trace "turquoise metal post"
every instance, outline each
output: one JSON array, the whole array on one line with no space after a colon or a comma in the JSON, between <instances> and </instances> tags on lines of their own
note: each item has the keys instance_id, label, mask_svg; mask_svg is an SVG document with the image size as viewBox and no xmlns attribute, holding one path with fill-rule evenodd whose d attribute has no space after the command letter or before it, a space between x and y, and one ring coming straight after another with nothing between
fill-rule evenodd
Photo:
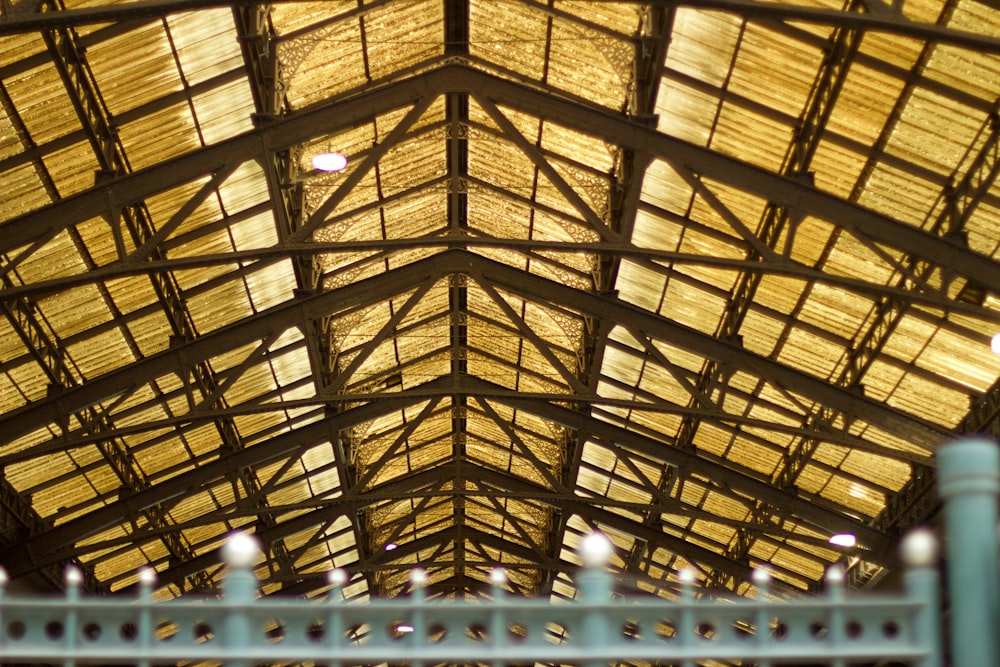
<instances>
[{"instance_id":1,"label":"turquoise metal post","mask_svg":"<svg viewBox=\"0 0 1000 667\"><path fill-rule=\"evenodd\" d=\"M941 618L939 592L940 583L937 568L938 547L936 537L929 529L917 529L909 533L903 540L901 554L905 569L904 574L904 585L908 599L921 603L913 617L914 642L926 646L928 651L926 657L912 663L912 667L941 667L943 663L943 655L940 622Z\"/></svg>"},{"instance_id":2,"label":"turquoise metal post","mask_svg":"<svg viewBox=\"0 0 1000 667\"><path fill-rule=\"evenodd\" d=\"M758 567L751 572L751 580L757 589L756 596L758 603L754 621L756 626L756 641L761 653L767 653L770 649L772 642L770 634L770 613L766 607L770 589L770 574L764 567ZM758 660L758 667L771 667L771 662L767 660Z\"/></svg>"},{"instance_id":3,"label":"turquoise metal post","mask_svg":"<svg viewBox=\"0 0 1000 667\"><path fill-rule=\"evenodd\" d=\"M609 539L601 533L594 532L584 538L579 546L584 567L577 573L576 586L580 593L580 601L585 607L591 605L597 607L609 604L612 587L611 575L604 569L609 561L613 550ZM571 629L569 640L600 652L606 652L611 645L610 629L605 615L600 608L584 608L578 631L582 635L575 640ZM597 660L583 663L581 667L606 667L608 660Z\"/></svg>"},{"instance_id":4,"label":"turquoise metal post","mask_svg":"<svg viewBox=\"0 0 1000 667\"><path fill-rule=\"evenodd\" d=\"M328 609L326 626L324 634L330 657L330 664L336 667L341 664L339 658L346 640L342 614L343 588L349 581L348 573L343 568L335 568L328 573L327 579L331 587L328 596L327 603Z\"/></svg>"},{"instance_id":5,"label":"turquoise metal post","mask_svg":"<svg viewBox=\"0 0 1000 667\"><path fill-rule=\"evenodd\" d=\"M983 438L952 441L938 449L938 485L940 497L944 500L947 562L949 579L951 633L953 662L956 667L994 666L998 664L997 622L997 598L998 594L997 495L1000 490L1000 453L995 443Z\"/></svg>"},{"instance_id":6,"label":"turquoise metal post","mask_svg":"<svg viewBox=\"0 0 1000 667\"><path fill-rule=\"evenodd\" d=\"M829 624L829 635L835 657L831 663L831 667L845 667L846 663L842 656L846 641L846 620L844 612L844 571L840 566L835 564L829 568L826 574L827 595L830 603Z\"/></svg>"},{"instance_id":7,"label":"turquoise metal post","mask_svg":"<svg viewBox=\"0 0 1000 667\"><path fill-rule=\"evenodd\" d=\"M139 606L139 612L136 630L139 643L140 658L136 667L150 667L152 663L149 657L153 649L155 642L152 614L153 592L153 587L156 577L156 572L151 566L140 570L138 574L139 586L138 602Z\"/></svg>"},{"instance_id":8,"label":"turquoise metal post","mask_svg":"<svg viewBox=\"0 0 1000 667\"><path fill-rule=\"evenodd\" d=\"M410 620L412 629L409 635L412 650L418 655L424 652L428 636L428 629L424 611L425 597L425 589L428 579L426 571L418 567L410 572L410 578L413 612ZM413 660L409 663L414 667L423 667L424 663L422 660Z\"/></svg>"},{"instance_id":9,"label":"turquoise metal post","mask_svg":"<svg viewBox=\"0 0 1000 667\"><path fill-rule=\"evenodd\" d=\"M0 656L4 655L5 634L4 630L6 626L4 610L4 600L6 592L6 587L8 580L8 576L5 569L0 566Z\"/></svg>"},{"instance_id":10,"label":"turquoise metal post","mask_svg":"<svg viewBox=\"0 0 1000 667\"><path fill-rule=\"evenodd\" d=\"M696 580L696 575L694 569L690 567L685 567L679 572L680 592L680 615L676 622L675 629L675 635L676 643L681 652L685 654L691 652L696 644L696 632L693 608L695 603L693 588ZM685 658L681 663L682 667L695 667L696 663L692 658Z\"/></svg>"},{"instance_id":11,"label":"turquoise metal post","mask_svg":"<svg viewBox=\"0 0 1000 667\"><path fill-rule=\"evenodd\" d=\"M504 661L497 657L509 640L507 629L506 617L503 608L505 597L504 585L507 580L506 572L500 568L494 568L490 573L491 595L493 610L491 617L490 637L493 654L492 667L503 667Z\"/></svg>"},{"instance_id":12,"label":"turquoise metal post","mask_svg":"<svg viewBox=\"0 0 1000 667\"><path fill-rule=\"evenodd\" d=\"M229 569L223 583L224 620L223 633L223 643L228 653L247 655L252 641L253 629L249 611L256 597L257 581L253 568L256 562L259 549L254 538L247 534L239 534L229 537L223 549L223 560ZM225 667L250 667L254 661L245 659L227 659Z\"/></svg>"},{"instance_id":13,"label":"turquoise metal post","mask_svg":"<svg viewBox=\"0 0 1000 667\"><path fill-rule=\"evenodd\" d=\"M65 570L66 600L63 629L64 653L63 667L72 667L76 664L75 655L78 642L79 622L79 613L78 608L80 601L80 588L83 582L83 574L78 568L70 566Z\"/></svg>"}]
</instances>

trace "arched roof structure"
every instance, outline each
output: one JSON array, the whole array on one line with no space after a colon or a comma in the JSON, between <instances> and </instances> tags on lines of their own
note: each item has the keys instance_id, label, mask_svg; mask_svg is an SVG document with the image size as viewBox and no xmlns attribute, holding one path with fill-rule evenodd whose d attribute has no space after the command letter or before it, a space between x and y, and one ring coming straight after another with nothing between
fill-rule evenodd
<instances>
[{"instance_id":1,"label":"arched roof structure","mask_svg":"<svg viewBox=\"0 0 1000 667\"><path fill-rule=\"evenodd\" d=\"M751 592L750 567L767 566L782 594L811 589L833 562L847 567L852 586L868 586L894 567L899 534L933 512L934 449L954 434L995 429L1000 361L989 346L1000 325L1000 198L997 190L1000 75L1000 7L991 0L802 1L350 0L249 2L198 0L3 0L0 23L0 561L13 577L58 587L62 564L77 562L95 592L128 589L142 564L156 567L163 596L215 590L219 544L230 531L252 531L263 545L258 569L264 593L322 595L331 566L350 571L349 598L404 594L409 567L424 567L434 596L478 596L495 564L507 568L512 592L571 598L580 537L597 528L611 537L621 586L669 597L681 569L693 566L703 587ZM332 151L347 157L342 171L319 171L311 158Z\"/></svg>"}]
</instances>

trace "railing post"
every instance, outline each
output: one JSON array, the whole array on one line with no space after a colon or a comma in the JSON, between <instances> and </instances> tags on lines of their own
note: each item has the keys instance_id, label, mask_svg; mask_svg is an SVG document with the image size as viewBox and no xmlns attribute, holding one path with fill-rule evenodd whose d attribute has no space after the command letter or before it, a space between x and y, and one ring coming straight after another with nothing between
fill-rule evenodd
<instances>
[{"instance_id":1,"label":"railing post","mask_svg":"<svg viewBox=\"0 0 1000 667\"><path fill-rule=\"evenodd\" d=\"M771 643L770 612L767 606L770 589L771 576L767 569L758 566L751 572L751 580L757 589L756 594L757 606L754 620L756 627L756 643L761 655L770 653ZM758 667L771 667L771 661L758 656Z\"/></svg>"},{"instance_id":2,"label":"railing post","mask_svg":"<svg viewBox=\"0 0 1000 667\"><path fill-rule=\"evenodd\" d=\"M827 595L830 605L829 627L828 629L834 657L831 663L832 667L846 667L846 662L843 657L846 640L846 624L847 620L844 611L844 603L845 599L844 582L845 575L843 569L836 564L829 568L826 574Z\"/></svg>"},{"instance_id":3,"label":"railing post","mask_svg":"<svg viewBox=\"0 0 1000 667\"><path fill-rule=\"evenodd\" d=\"M913 667L941 667L943 652L940 625L941 621L939 591L940 582L937 570L938 547L935 535L928 529L918 529L910 532L903 540L901 551L904 568L904 584L907 597L912 601L919 602L920 606L913 619L914 640L928 647L928 655L919 661L913 663Z\"/></svg>"},{"instance_id":4,"label":"railing post","mask_svg":"<svg viewBox=\"0 0 1000 667\"><path fill-rule=\"evenodd\" d=\"M429 578L425 570L418 568L410 572L412 614L410 620L412 628L409 638L412 651L417 655L424 653L428 634L427 622L424 608L426 597L425 587ZM418 659L410 661L413 667L423 667L424 662Z\"/></svg>"},{"instance_id":5,"label":"railing post","mask_svg":"<svg viewBox=\"0 0 1000 667\"><path fill-rule=\"evenodd\" d=\"M5 603L4 599L6 594L6 587L8 580L8 576L6 570L2 567L0 567L0 655L4 654L5 633L6 623L4 611Z\"/></svg>"},{"instance_id":6,"label":"railing post","mask_svg":"<svg viewBox=\"0 0 1000 667\"><path fill-rule=\"evenodd\" d=\"M506 643L511 640L508 636L506 618L503 608L505 597L504 585L507 580L506 572L500 568L493 568L490 573L491 595L491 604L492 612L490 618L490 628L491 646L493 654L491 663L492 667L503 667L504 661L498 657Z\"/></svg>"},{"instance_id":7,"label":"railing post","mask_svg":"<svg viewBox=\"0 0 1000 667\"><path fill-rule=\"evenodd\" d=\"M694 610L695 598L693 589L696 581L696 574L693 568L689 566L684 568L677 574L680 585L680 614L675 624L675 630L678 646L682 653L691 653L696 644L696 631ZM681 662L682 667L696 667L696 661L690 657L685 657Z\"/></svg>"},{"instance_id":8,"label":"railing post","mask_svg":"<svg viewBox=\"0 0 1000 667\"><path fill-rule=\"evenodd\" d=\"M256 540L248 534L238 533L229 537L223 548L223 560L229 569L223 583L224 620L223 631L223 644L230 657L233 653L247 655L252 642L253 628L249 610L255 599L258 582L253 570L259 551ZM243 659L233 659L226 657L226 667L250 667L254 661Z\"/></svg>"},{"instance_id":9,"label":"railing post","mask_svg":"<svg viewBox=\"0 0 1000 667\"><path fill-rule=\"evenodd\" d=\"M952 662L957 667L976 667L997 665L997 598L998 592L997 495L1000 490L1000 453L995 443L987 439L964 439L944 444L938 451L938 485L940 497L944 501L947 561L949 580Z\"/></svg>"},{"instance_id":10,"label":"railing post","mask_svg":"<svg viewBox=\"0 0 1000 667\"><path fill-rule=\"evenodd\" d=\"M328 582L331 586L327 600L327 613L326 626L324 634L326 643L328 647L329 663L332 667L336 667L340 665L341 652L348 641L342 615L342 607L343 587L350 581L347 571L341 568L335 568L328 573L327 578Z\"/></svg>"},{"instance_id":11,"label":"railing post","mask_svg":"<svg viewBox=\"0 0 1000 667\"><path fill-rule=\"evenodd\" d=\"M76 663L75 656L78 642L80 590L83 580L83 573L74 566L70 566L65 569L66 601L63 632L64 644L64 658L63 663L64 667L73 667Z\"/></svg>"},{"instance_id":12,"label":"railing post","mask_svg":"<svg viewBox=\"0 0 1000 667\"><path fill-rule=\"evenodd\" d=\"M579 642L581 646L594 649L599 653L607 653L611 640L608 619L600 606L608 605L612 588L611 575L603 569L609 563L612 552L612 546L610 541L603 533L593 532L582 539L580 547L581 556L584 566L576 576L576 585L580 593L580 602L585 606L579 630L582 635ZM596 660L582 663L582 667L606 667L608 660ZM599 608L586 608L592 606ZM571 634L570 640L574 641Z\"/></svg>"},{"instance_id":13,"label":"railing post","mask_svg":"<svg viewBox=\"0 0 1000 667\"><path fill-rule=\"evenodd\" d=\"M145 567L138 572L139 590L138 597L139 611L136 629L140 658L136 667L150 667L152 663L150 657L156 641L154 624L152 616L153 592L153 587L156 577L156 571L150 567Z\"/></svg>"}]
</instances>

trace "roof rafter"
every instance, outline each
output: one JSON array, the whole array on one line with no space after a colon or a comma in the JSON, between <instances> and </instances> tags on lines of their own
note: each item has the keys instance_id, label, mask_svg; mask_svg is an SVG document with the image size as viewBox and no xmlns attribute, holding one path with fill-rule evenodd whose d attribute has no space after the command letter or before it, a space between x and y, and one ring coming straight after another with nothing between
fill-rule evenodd
<instances>
[{"instance_id":1,"label":"roof rafter","mask_svg":"<svg viewBox=\"0 0 1000 667\"><path fill-rule=\"evenodd\" d=\"M459 65L447 65L426 74L292 115L247 134L113 180L101 186L61 200L49 206L0 224L0 252L11 252L54 235L58 231L92 218L95 211L107 210L108 201L119 207L209 174L228 164L260 158L261 145L274 150L300 143L317 134L343 128L377 114L449 92L471 92L528 113L562 122L573 128L636 150L649 150L698 173L801 211L811 213L860 236L919 257L930 258L954 274L1000 285L1000 264L957 243L899 222L805 184L663 134L611 112L574 102Z\"/></svg>"}]
</instances>

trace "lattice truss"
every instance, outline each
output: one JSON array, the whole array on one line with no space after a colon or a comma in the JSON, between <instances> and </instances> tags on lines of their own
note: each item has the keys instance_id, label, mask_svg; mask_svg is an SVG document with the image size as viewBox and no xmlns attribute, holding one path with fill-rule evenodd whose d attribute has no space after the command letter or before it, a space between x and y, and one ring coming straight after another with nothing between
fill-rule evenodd
<instances>
[{"instance_id":1,"label":"lattice truss","mask_svg":"<svg viewBox=\"0 0 1000 667\"><path fill-rule=\"evenodd\" d=\"M475 597L487 591L490 567L506 566L510 591L570 598L581 536L597 528L611 538L620 588L673 597L681 568L695 567L700 589L752 594L751 567L768 566L776 595L811 589L834 561L848 566L852 586L868 586L894 567L897 535L933 512L934 448L952 433L994 429L1000 360L989 348L1000 321L1000 199L997 194L1000 13L994 3L958 0L769 3L738 0L633 3L556 0L340 0L219 3L206 0L3 0L0 29L0 564L29 587L59 587L63 563L80 565L93 592L134 588L139 566L153 565L162 597L216 590L218 546L230 531L253 531L265 547L257 567L264 593L321 595L331 566L349 571L348 598L403 595L411 566L427 568L427 596ZM340 172L316 171L311 157L332 150L349 158ZM854 535L856 546L831 545L833 535Z\"/></svg>"}]
</instances>

